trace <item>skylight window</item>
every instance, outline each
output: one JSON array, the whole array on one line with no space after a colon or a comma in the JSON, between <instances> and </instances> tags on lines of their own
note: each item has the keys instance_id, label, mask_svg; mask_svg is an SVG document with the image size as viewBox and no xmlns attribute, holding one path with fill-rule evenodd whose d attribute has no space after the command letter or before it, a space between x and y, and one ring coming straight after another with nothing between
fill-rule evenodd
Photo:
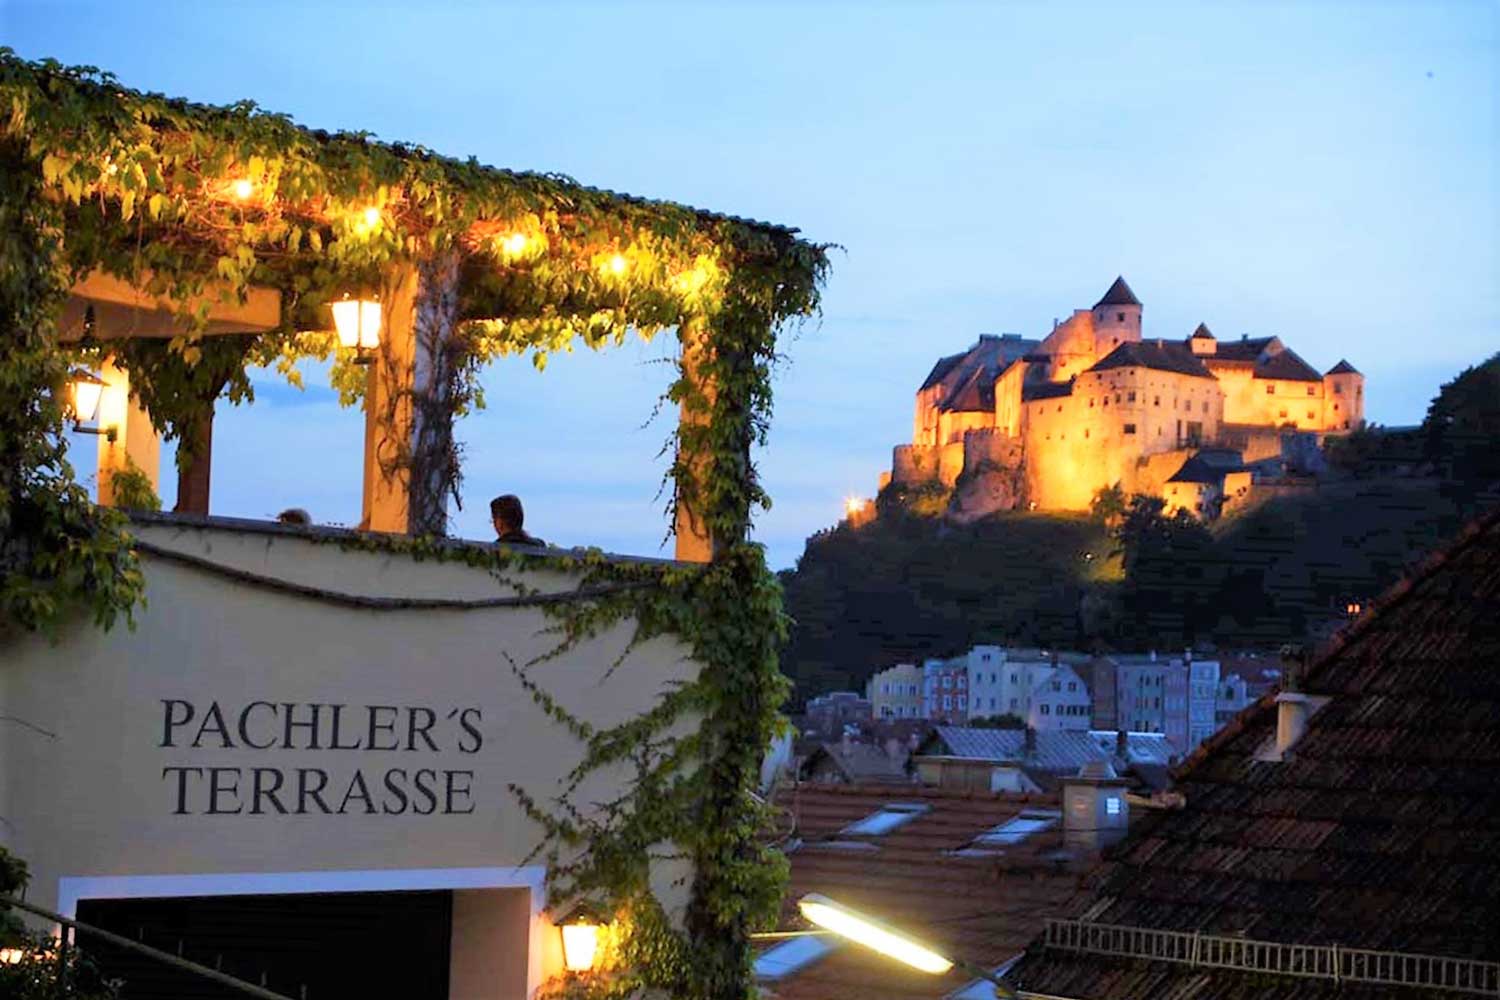
<instances>
[{"instance_id":1,"label":"skylight window","mask_svg":"<svg viewBox=\"0 0 1500 1000\"><path fill-rule=\"evenodd\" d=\"M1028 837L1046 830L1056 825L1062 816L1058 811L1028 809L1004 823L978 836L971 846L1003 847L1019 844Z\"/></svg>"},{"instance_id":2,"label":"skylight window","mask_svg":"<svg viewBox=\"0 0 1500 1000\"><path fill-rule=\"evenodd\" d=\"M753 966L754 975L758 980L774 981L795 973L828 955L839 947L838 940L818 934L790 939L776 945L756 957Z\"/></svg>"},{"instance_id":3,"label":"skylight window","mask_svg":"<svg viewBox=\"0 0 1500 1000\"><path fill-rule=\"evenodd\" d=\"M928 811L930 807L919 803L892 803L884 806L878 811L844 828L839 834L846 836L882 836L895 830Z\"/></svg>"}]
</instances>

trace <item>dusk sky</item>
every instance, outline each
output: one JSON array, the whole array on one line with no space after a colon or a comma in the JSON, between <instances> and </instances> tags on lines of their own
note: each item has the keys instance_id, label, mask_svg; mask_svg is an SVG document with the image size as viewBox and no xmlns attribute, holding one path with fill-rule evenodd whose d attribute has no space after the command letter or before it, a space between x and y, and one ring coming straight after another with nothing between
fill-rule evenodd
<instances>
[{"instance_id":1,"label":"dusk sky","mask_svg":"<svg viewBox=\"0 0 1500 1000\"><path fill-rule=\"evenodd\" d=\"M807 534L836 522L846 494L872 495L894 445L911 439L912 394L938 356L962 350L984 332L1040 336L1123 274L1144 303L1145 336L1183 338L1202 320L1221 338L1275 334L1321 371L1345 357L1367 375L1367 417L1384 425L1416 424L1440 383L1500 348L1499 172L1500 5L1490 2L1031 5L839 4L458 6L425 4L0 3L0 42L25 56L104 66L129 86L218 103L248 98L312 127L360 129L497 165L563 173L589 184L797 226L811 239L838 243L821 319L786 334L771 443L758 458L775 507L758 521L774 567L792 565ZM489 538L487 498L512 491L526 500L529 529L552 543L665 555L659 450L674 413L643 427L668 379L668 336L651 345L556 358L541 376L522 358L495 364L485 376L490 408L458 425L467 455L458 535ZM339 409L320 369L310 368L304 393L265 377L254 406L219 409L214 450L213 513L261 518L300 505L322 523L359 520L362 414ZM163 501L175 501L171 456L163 460ZM92 473L92 440L78 439L80 472Z\"/></svg>"}]
</instances>

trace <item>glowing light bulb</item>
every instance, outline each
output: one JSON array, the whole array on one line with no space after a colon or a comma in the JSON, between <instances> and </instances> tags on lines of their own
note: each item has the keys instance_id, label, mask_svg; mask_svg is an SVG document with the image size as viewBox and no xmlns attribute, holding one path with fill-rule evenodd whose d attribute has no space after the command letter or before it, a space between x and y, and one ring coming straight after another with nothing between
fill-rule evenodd
<instances>
[{"instance_id":1,"label":"glowing light bulb","mask_svg":"<svg viewBox=\"0 0 1500 1000\"><path fill-rule=\"evenodd\" d=\"M628 262L624 256L617 253L610 258L608 265L610 272L616 275L620 275L624 273L628 266Z\"/></svg>"},{"instance_id":2,"label":"glowing light bulb","mask_svg":"<svg viewBox=\"0 0 1500 1000\"><path fill-rule=\"evenodd\" d=\"M371 206L365 209L363 213L363 221L365 226L369 228L375 227L381 220L381 213L379 207Z\"/></svg>"},{"instance_id":3,"label":"glowing light bulb","mask_svg":"<svg viewBox=\"0 0 1500 1000\"><path fill-rule=\"evenodd\" d=\"M254 191L254 185L250 180L242 178L234 181L231 186L231 190L235 198L243 201L249 199L252 195Z\"/></svg>"},{"instance_id":4,"label":"glowing light bulb","mask_svg":"<svg viewBox=\"0 0 1500 1000\"><path fill-rule=\"evenodd\" d=\"M846 513L850 516L856 515L864 509L865 503L863 499L851 496L845 499L845 505Z\"/></svg>"},{"instance_id":5,"label":"glowing light bulb","mask_svg":"<svg viewBox=\"0 0 1500 1000\"><path fill-rule=\"evenodd\" d=\"M820 894L810 893L799 899L799 908L806 920L864 946L927 973L938 975L948 972L953 966L952 962L923 945L869 917L843 906Z\"/></svg>"},{"instance_id":6,"label":"glowing light bulb","mask_svg":"<svg viewBox=\"0 0 1500 1000\"><path fill-rule=\"evenodd\" d=\"M521 254L526 248L528 240L525 234L517 232L511 234L505 238L502 245L505 253L512 256Z\"/></svg>"}]
</instances>

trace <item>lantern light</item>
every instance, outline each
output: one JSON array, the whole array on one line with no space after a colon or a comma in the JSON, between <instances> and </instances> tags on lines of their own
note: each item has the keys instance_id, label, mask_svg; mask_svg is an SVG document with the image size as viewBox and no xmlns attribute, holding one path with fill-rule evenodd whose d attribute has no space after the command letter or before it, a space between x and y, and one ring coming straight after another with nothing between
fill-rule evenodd
<instances>
[{"instance_id":1,"label":"lantern light","mask_svg":"<svg viewBox=\"0 0 1500 1000\"><path fill-rule=\"evenodd\" d=\"M564 963L566 970L571 973L581 973L590 971L595 967L600 951L600 935L606 920L593 908L585 903L574 908L558 922L561 933Z\"/></svg>"},{"instance_id":2,"label":"lantern light","mask_svg":"<svg viewBox=\"0 0 1500 1000\"><path fill-rule=\"evenodd\" d=\"M13 947L0 948L0 964L13 965L19 964L24 957L24 949Z\"/></svg>"},{"instance_id":3,"label":"lantern light","mask_svg":"<svg viewBox=\"0 0 1500 1000\"><path fill-rule=\"evenodd\" d=\"M954 963L925 946L885 926L878 921L841 905L821 894L808 893L799 900L799 908L804 917L814 924L887 956L930 974L941 975L953 968Z\"/></svg>"},{"instance_id":4,"label":"lantern light","mask_svg":"<svg viewBox=\"0 0 1500 1000\"><path fill-rule=\"evenodd\" d=\"M254 192L254 183L248 179L242 178L234 181L231 186L231 191L235 198L242 201L247 200L251 197Z\"/></svg>"},{"instance_id":5,"label":"lantern light","mask_svg":"<svg viewBox=\"0 0 1500 1000\"><path fill-rule=\"evenodd\" d=\"M333 317L341 347L359 352L356 362L367 361L367 353L379 346L382 321L382 306L377 299L355 299L347 297L332 304Z\"/></svg>"},{"instance_id":6,"label":"lantern light","mask_svg":"<svg viewBox=\"0 0 1500 1000\"><path fill-rule=\"evenodd\" d=\"M106 384L103 380L84 369L74 369L70 375L71 406L73 418L76 424L93 421L97 413L103 390Z\"/></svg>"}]
</instances>

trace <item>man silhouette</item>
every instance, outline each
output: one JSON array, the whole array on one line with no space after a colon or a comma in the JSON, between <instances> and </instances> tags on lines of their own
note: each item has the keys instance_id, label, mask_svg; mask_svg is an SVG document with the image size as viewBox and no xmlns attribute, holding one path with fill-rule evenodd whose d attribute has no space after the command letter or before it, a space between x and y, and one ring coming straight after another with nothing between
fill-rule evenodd
<instances>
[{"instance_id":1,"label":"man silhouette","mask_svg":"<svg viewBox=\"0 0 1500 1000\"><path fill-rule=\"evenodd\" d=\"M521 502L516 495L506 494L494 498L491 502L492 521L497 535L497 542L509 544L545 547L545 542L527 533L524 529L524 510Z\"/></svg>"}]
</instances>

